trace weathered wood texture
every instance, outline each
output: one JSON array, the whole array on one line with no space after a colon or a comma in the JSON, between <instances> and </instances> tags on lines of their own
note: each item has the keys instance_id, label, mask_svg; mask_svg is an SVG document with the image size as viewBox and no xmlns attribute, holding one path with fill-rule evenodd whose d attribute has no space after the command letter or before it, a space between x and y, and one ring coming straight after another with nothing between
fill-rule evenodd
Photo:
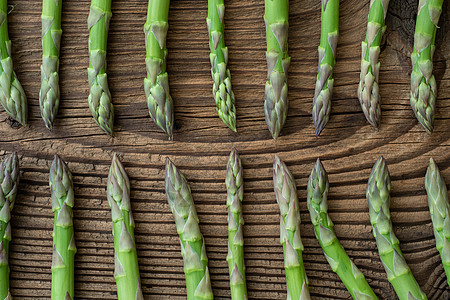
<instances>
[{"instance_id":1,"label":"weathered wood texture","mask_svg":"<svg viewBox=\"0 0 450 300\"><path fill-rule=\"evenodd\" d=\"M392 182L392 219L407 261L421 286L430 299L449 299L449 290L434 240L424 187L424 175L430 156L436 159L449 185L450 181L450 27L449 4L445 5L438 33L434 69L440 91L434 133L430 136L419 126L409 106L410 54L412 47L417 0L392 0L387 19L386 42L382 46L380 78L383 116L381 128L377 133L366 122L356 97L360 60L360 45L365 33L369 1L341 0L340 32L331 119L321 136L315 137L310 113L316 74L320 24L319 0L291 0L289 52L292 57L289 81L290 108L287 123L278 142L273 141L264 121L263 102L266 71L265 56L264 1L226 0L226 41L230 51L230 68L237 101L238 134L231 133L217 117L211 91L208 39L206 27L207 1L172 1L168 39L170 84L175 106L176 127L172 143L149 120L143 87L145 50L143 27L146 15L147 0L114 0L109 39L108 69L110 86L116 111L115 139L107 137L93 121L88 108L87 52L89 1L64 1L61 67L61 107L53 133L47 131L40 117L38 103L41 55L40 30L41 1L14 0L9 2L16 7L8 17L15 69L27 94L30 106L30 128L11 129L5 112L0 112L0 148L6 151L19 151L21 158L22 176L19 195L13 214L13 238L10 257L12 294L18 299L42 299L50 297L52 228L53 222L48 184L48 170L55 152L67 162L73 173L76 195L74 213L78 252L76 258L76 297L80 299L116 299L113 271L113 244L110 215L105 193L106 178L113 152L120 153L131 180L133 206L136 223L136 238L144 294L150 299L183 299L186 292L178 238L164 192L164 159L169 155L190 181L206 242L214 293L217 299L229 299L227 256L226 193L224 181L226 160L233 145L240 151L245 169L245 254L250 299L284 299L286 295L282 251L279 241L279 212L272 186L272 165L275 153L286 161L295 177L301 202L302 236L305 247L304 259L314 299L348 299L349 295L339 278L331 271L314 236L305 202L307 177L317 157L321 158L330 175L329 209L338 237L381 299L397 299L379 260L369 220L365 189L371 167L379 155L384 155L390 167Z\"/></svg>"}]
</instances>

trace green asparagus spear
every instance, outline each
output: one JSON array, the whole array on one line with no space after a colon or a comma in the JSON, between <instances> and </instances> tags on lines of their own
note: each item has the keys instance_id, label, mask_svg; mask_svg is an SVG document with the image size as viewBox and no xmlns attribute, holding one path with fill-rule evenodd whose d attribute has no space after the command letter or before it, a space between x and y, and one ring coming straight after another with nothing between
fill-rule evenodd
<instances>
[{"instance_id":1,"label":"green asparagus spear","mask_svg":"<svg viewBox=\"0 0 450 300\"><path fill-rule=\"evenodd\" d=\"M7 17L8 11L7 0L0 0L0 51L1 55L0 72L0 87L1 91L0 96L0 102L9 116L23 125L27 125L28 112L26 95L13 69L13 62L11 56L11 42L9 39L8 32Z\"/></svg>"},{"instance_id":2,"label":"green asparagus spear","mask_svg":"<svg viewBox=\"0 0 450 300\"><path fill-rule=\"evenodd\" d=\"M364 276L349 257L340 243L337 238L333 228L334 225L328 213L328 207L327 198L329 187L328 176L320 160L318 159L310 175L307 187L307 205L310 213L311 221L314 227L316 237L324 252L326 258L334 272L336 272L354 299L377 299L377 297L368 284Z\"/></svg>"},{"instance_id":3,"label":"green asparagus spear","mask_svg":"<svg viewBox=\"0 0 450 300\"><path fill-rule=\"evenodd\" d=\"M139 271L134 234L135 223L132 215L130 197L130 185L128 177L123 166L116 155L114 155L110 169L107 184L107 198L111 211L113 226L113 230L114 246L115 250L114 259L115 264L114 277L116 281L118 298L120 300L127 300L131 299L142 300L144 299L142 294Z\"/></svg>"},{"instance_id":4,"label":"green asparagus spear","mask_svg":"<svg viewBox=\"0 0 450 300\"><path fill-rule=\"evenodd\" d=\"M64 300L73 299L74 295L74 257L76 252L76 248L74 236L73 220L74 192L71 172L63 160L56 155L50 169L49 183L51 191L52 205L52 209L54 213L53 253L52 264L52 273L51 300Z\"/></svg>"},{"instance_id":5,"label":"green asparagus spear","mask_svg":"<svg viewBox=\"0 0 450 300\"><path fill-rule=\"evenodd\" d=\"M405 260L399 246L399 241L394 233L389 211L390 201L390 191L391 185L388 168L383 157L380 157L375 164L371 172L368 182L366 193L369 208L370 220L373 228L373 232L377 245L379 254L387 275L388 279L393 286L400 300L419 299L427 299L426 295L422 292L410 269Z\"/></svg>"},{"instance_id":6,"label":"green asparagus spear","mask_svg":"<svg viewBox=\"0 0 450 300\"><path fill-rule=\"evenodd\" d=\"M187 296L187 300L202 300L213 299L208 266L208 260L203 237L200 231L199 222L189 186L184 176L171 161L168 157L166 161L165 180L165 189L169 205L175 220L176 227L180 238L181 246L181 251L184 261L184 270L186 282Z\"/></svg>"},{"instance_id":7,"label":"green asparagus spear","mask_svg":"<svg viewBox=\"0 0 450 300\"><path fill-rule=\"evenodd\" d=\"M208 29L209 37L211 72L213 82L213 95L215 100L217 112L224 123L232 130L236 132L236 119L235 98L231 84L231 77L229 69L227 68L228 58L228 49L225 45L224 36L224 15L225 9L224 0L208 0L208 15L206 20Z\"/></svg>"},{"instance_id":8,"label":"green asparagus spear","mask_svg":"<svg viewBox=\"0 0 450 300\"><path fill-rule=\"evenodd\" d=\"M448 285L450 286L450 205L448 197L448 193L446 185L437 165L431 157L425 178L425 186L428 197L428 201L436 242L436 246L441 256L442 261L447 278Z\"/></svg>"},{"instance_id":9,"label":"green asparagus spear","mask_svg":"<svg viewBox=\"0 0 450 300\"><path fill-rule=\"evenodd\" d=\"M310 298L308 286L308 281L304 267L302 255L303 247L300 234L300 216L297 192L293 176L285 164L277 155L273 165L273 179L275 195L280 209L280 242L283 246L285 270L286 276L288 299L305 300Z\"/></svg>"},{"instance_id":10,"label":"green asparagus spear","mask_svg":"<svg viewBox=\"0 0 450 300\"><path fill-rule=\"evenodd\" d=\"M411 85L410 100L411 106L419 122L430 135L433 130L437 92L437 87L435 78L433 74L433 56L435 48L435 39L437 27L442 10L443 0L420 0L419 4L414 39L414 46L411 58L413 69L411 75Z\"/></svg>"},{"instance_id":11,"label":"green asparagus spear","mask_svg":"<svg viewBox=\"0 0 450 300\"><path fill-rule=\"evenodd\" d=\"M265 103L264 107L266 123L275 141L279 135L281 130L285 123L288 112L288 89L287 80L288 68L291 60L288 54L288 32L289 0L265 0L265 13L264 18L266 26L266 32L267 48L266 57L268 72L268 79L265 85Z\"/></svg>"},{"instance_id":12,"label":"green asparagus spear","mask_svg":"<svg viewBox=\"0 0 450 300\"><path fill-rule=\"evenodd\" d=\"M144 86L149 112L152 119L169 137L171 141L173 134L173 125L174 121L173 110L173 101L169 92L169 86L168 75L166 69L166 58L168 52L166 48L166 38L168 27L168 17L170 0L149 0L148 5L147 20L144 26L146 50L146 62L147 76L144 80Z\"/></svg>"},{"instance_id":13,"label":"green asparagus spear","mask_svg":"<svg viewBox=\"0 0 450 300\"><path fill-rule=\"evenodd\" d=\"M242 300L247 299L247 292L245 276L243 227L244 223L242 212L242 203L244 191L243 180L243 173L241 161L238 152L234 148L230 155L227 165L227 170L225 183L227 188L228 223L228 253L227 260L229 268L231 296L233 300Z\"/></svg>"},{"instance_id":14,"label":"green asparagus spear","mask_svg":"<svg viewBox=\"0 0 450 300\"><path fill-rule=\"evenodd\" d=\"M365 39L362 43L362 52L361 65L360 80L357 93L363 111L367 120L373 127L378 128L380 124L381 113L379 88L378 84L378 80L380 65L378 59L380 52L380 44L386 28L385 23L385 19L389 3L389 0L372 0L370 3L370 8L368 18L367 32Z\"/></svg>"},{"instance_id":15,"label":"green asparagus spear","mask_svg":"<svg viewBox=\"0 0 450 300\"><path fill-rule=\"evenodd\" d=\"M62 0L43 0L42 9L42 45L43 53L41 69L41 88L39 96L39 101L42 119L49 130L52 130L53 124L58 111L60 99L59 80L59 58L60 42L62 33L61 24L61 18Z\"/></svg>"},{"instance_id":16,"label":"green asparagus spear","mask_svg":"<svg viewBox=\"0 0 450 300\"><path fill-rule=\"evenodd\" d=\"M9 250L9 243L11 239L11 226L10 222L11 216L11 212L13 208L17 193L19 181L19 163L17 153L7 155L0 164L0 299L8 300L12 299L9 289L9 275L10 271L8 262Z\"/></svg>"},{"instance_id":17,"label":"green asparagus spear","mask_svg":"<svg viewBox=\"0 0 450 300\"><path fill-rule=\"evenodd\" d=\"M90 91L88 101L90 109L96 123L108 134L112 136L113 134L114 110L108 85L106 70L107 38L110 19L112 15L111 10L111 0L91 0L90 12L88 17L89 39L89 59L88 76Z\"/></svg>"},{"instance_id":18,"label":"green asparagus spear","mask_svg":"<svg viewBox=\"0 0 450 300\"><path fill-rule=\"evenodd\" d=\"M312 114L315 127L315 133L318 137L328 121L331 109L331 101L334 81L333 76L333 71L335 63L336 48L338 39L339 15L339 0L322 0L321 11L321 33L320 46L318 47L319 59L319 64L313 104Z\"/></svg>"}]
</instances>

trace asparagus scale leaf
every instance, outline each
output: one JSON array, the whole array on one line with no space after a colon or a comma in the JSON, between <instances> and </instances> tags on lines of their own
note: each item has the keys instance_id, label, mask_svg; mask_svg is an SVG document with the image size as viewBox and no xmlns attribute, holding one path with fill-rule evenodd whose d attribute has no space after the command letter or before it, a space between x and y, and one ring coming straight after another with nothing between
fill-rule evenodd
<instances>
[{"instance_id":1,"label":"asparagus scale leaf","mask_svg":"<svg viewBox=\"0 0 450 300\"><path fill-rule=\"evenodd\" d=\"M389 4L389 0L372 0L370 3L370 8L368 18L367 32L365 39L362 43L362 50L361 65L360 80L357 93L363 111L366 118L371 125L376 128L380 127L381 109L381 103L378 83L380 66L379 58L380 50L380 44L382 40L382 37L386 29L385 20Z\"/></svg>"},{"instance_id":2,"label":"asparagus scale leaf","mask_svg":"<svg viewBox=\"0 0 450 300\"><path fill-rule=\"evenodd\" d=\"M184 270L186 282L187 296L187 300L205 300L213 299L209 272L208 267L208 260L204 240L199 227L199 221L192 197L190 188L184 176L171 161L168 157L166 161L165 180L165 189L169 205L175 220L177 231L181 244L181 252L184 262Z\"/></svg>"},{"instance_id":3,"label":"asparagus scale leaf","mask_svg":"<svg viewBox=\"0 0 450 300\"><path fill-rule=\"evenodd\" d=\"M283 246L285 270L286 276L288 299L305 300L310 299L308 285L308 281L304 267L302 253L304 248L301 240L300 229L300 225L301 221L300 216L297 192L293 176L283 161L276 155L273 167L273 179L275 195L280 209L280 242Z\"/></svg>"},{"instance_id":4,"label":"asparagus scale leaf","mask_svg":"<svg viewBox=\"0 0 450 300\"><path fill-rule=\"evenodd\" d=\"M11 56L11 42L9 38L7 18L8 10L7 0L0 0L0 52L1 56L0 71L0 87L1 91L0 96L0 102L9 116L24 126L27 124L28 113L27 100L25 93L13 69L13 62Z\"/></svg>"},{"instance_id":5,"label":"asparagus scale leaf","mask_svg":"<svg viewBox=\"0 0 450 300\"><path fill-rule=\"evenodd\" d=\"M265 13L264 18L266 26L266 36L267 46L266 57L268 73L267 74L267 80L265 86L265 102L264 107L265 115L265 119L269 130L275 140L277 139L286 120L288 112L288 91L287 78L289 65L291 60L288 54L288 34L289 0L265 0Z\"/></svg>"},{"instance_id":6,"label":"asparagus scale leaf","mask_svg":"<svg viewBox=\"0 0 450 300\"><path fill-rule=\"evenodd\" d=\"M320 46L318 47L319 59L319 64L313 104L312 114L315 127L315 132L316 136L320 135L328 121L331 109L331 101L334 82L333 73L335 62L336 49L338 40L339 14L339 0L321 0L321 33Z\"/></svg>"},{"instance_id":7,"label":"asparagus scale leaf","mask_svg":"<svg viewBox=\"0 0 450 300\"><path fill-rule=\"evenodd\" d=\"M111 10L111 0L91 0L90 12L88 17L89 39L89 57L88 78L90 90L88 101L91 112L96 123L108 134L112 136L113 134L114 110L108 85L106 70L107 40L110 19L112 15Z\"/></svg>"},{"instance_id":8,"label":"asparagus scale leaf","mask_svg":"<svg viewBox=\"0 0 450 300\"><path fill-rule=\"evenodd\" d=\"M154 122L162 130L172 139L173 135L174 114L173 111L173 101L169 92L169 84L168 75L166 69L166 59L168 52L166 48L166 39L168 28L168 17L170 0L149 0L148 4L147 19L144 27L146 50L146 62L147 76L144 80L144 88L147 99L147 103L150 116Z\"/></svg>"},{"instance_id":9,"label":"asparagus scale leaf","mask_svg":"<svg viewBox=\"0 0 450 300\"><path fill-rule=\"evenodd\" d=\"M332 269L339 276L353 298L354 299L378 299L361 272L349 257L340 243L337 238L333 228L334 225L328 213L328 206L327 199L329 188L328 176L320 160L318 159L310 175L307 187L307 206L310 213L311 221L314 226L315 235L324 252L324 254Z\"/></svg>"},{"instance_id":10,"label":"asparagus scale leaf","mask_svg":"<svg viewBox=\"0 0 450 300\"><path fill-rule=\"evenodd\" d=\"M6 156L0 164L0 299L11 300L12 298L9 289L9 275L10 271L8 262L9 252L9 244L11 240L11 226L10 222L11 218L11 212L13 208L17 193L19 181L19 161L16 153L13 153Z\"/></svg>"},{"instance_id":11,"label":"asparagus scale leaf","mask_svg":"<svg viewBox=\"0 0 450 300\"><path fill-rule=\"evenodd\" d=\"M411 81L410 104L419 122L426 131L431 134L433 130L433 124L435 116L435 111L437 92L437 86L435 78L433 74L433 57L435 49L435 40L438 23L442 10L443 0L420 0L419 3L414 39L414 46L411 58L413 69L411 75Z\"/></svg>"},{"instance_id":12,"label":"asparagus scale leaf","mask_svg":"<svg viewBox=\"0 0 450 300\"><path fill-rule=\"evenodd\" d=\"M213 82L213 95L215 100L217 112L222 121L232 130L236 132L236 119L235 98L231 84L231 77L229 69L227 68L228 60L228 49L225 45L224 36L224 17L225 9L224 0L208 0L208 15L206 20L208 29L209 37L211 72Z\"/></svg>"},{"instance_id":13,"label":"asparagus scale leaf","mask_svg":"<svg viewBox=\"0 0 450 300\"><path fill-rule=\"evenodd\" d=\"M43 52L41 70L41 87L39 95L39 100L41 115L45 125L50 130L52 130L53 124L58 111L60 100L59 77L59 58L60 42L62 33L61 24L61 20L62 0L43 0L42 9L42 46Z\"/></svg>"},{"instance_id":14,"label":"asparagus scale leaf","mask_svg":"<svg viewBox=\"0 0 450 300\"><path fill-rule=\"evenodd\" d=\"M73 223L74 192L73 187L72 175L68 167L62 159L55 155L50 170L49 183L51 191L52 207L54 214L53 249L52 264L52 273L51 300L66 300L74 298L74 257L77 249L75 243Z\"/></svg>"},{"instance_id":15,"label":"asparagus scale leaf","mask_svg":"<svg viewBox=\"0 0 450 300\"><path fill-rule=\"evenodd\" d=\"M436 247L440 254L441 258L447 278L448 285L450 286L450 206L446 184L440 172L438 167L431 157L425 178L425 187L427 192L429 208L433 225L434 233L436 241Z\"/></svg>"},{"instance_id":16,"label":"asparagus scale leaf","mask_svg":"<svg viewBox=\"0 0 450 300\"><path fill-rule=\"evenodd\" d=\"M366 195L368 202L370 219L373 229L373 234L376 240L378 251L389 281L394 288L400 300L419 299L423 300L427 298L420 288L404 258L399 245L399 241L395 235L390 217L390 193L391 185L389 173L387 165L383 157L380 157L374 165L370 175L366 191Z\"/></svg>"},{"instance_id":17,"label":"asparagus scale leaf","mask_svg":"<svg viewBox=\"0 0 450 300\"><path fill-rule=\"evenodd\" d=\"M247 299L247 292L245 276L244 251L244 245L243 230L244 220L242 214L242 202L244 193L243 178L243 171L241 161L238 153L236 149L233 149L231 153L227 165L226 182L227 192L228 222L228 253L227 260L229 268L231 296L233 300L243 300Z\"/></svg>"},{"instance_id":18,"label":"asparagus scale leaf","mask_svg":"<svg viewBox=\"0 0 450 300\"><path fill-rule=\"evenodd\" d=\"M135 224L131 210L130 193L130 182L123 166L116 155L114 155L110 169L107 184L107 198L111 211L113 226L114 250L115 250L114 259L115 264L114 277L116 281L118 298L120 300L127 300L131 299L142 300L144 299L142 294L134 233Z\"/></svg>"}]
</instances>

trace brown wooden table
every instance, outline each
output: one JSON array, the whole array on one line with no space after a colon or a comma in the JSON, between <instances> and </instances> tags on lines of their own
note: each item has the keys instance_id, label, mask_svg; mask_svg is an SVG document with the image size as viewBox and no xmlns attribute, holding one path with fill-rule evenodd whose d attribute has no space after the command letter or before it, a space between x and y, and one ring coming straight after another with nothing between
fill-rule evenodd
<instances>
[{"instance_id":1,"label":"brown wooden table","mask_svg":"<svg viewBox=\"0 0 450 300\"><path fill-rule=\"evenodd\" d=\"M224 180L227 157L233 145L240 151L245 169L245 250L249 295L250 299L284 299L286 295L282 250L279 240L279 212L272 186L272 165L275 153L285 160L295 177L300 200L305 263L313 299L348 299L349 295L341 281L331 270L314 235L306 207L306 180L318 156L322 159L330 179L329 209L339 239L381 299L397 299L388 281L378 255L369 220L365 189L370 170L379 155L384 155L389 165L392 182L392 220L407 261L419 283L430 299L449 299L449 290L433 235L424 186L424 175L430 156L436 159L449 185L450 178L450 5L444 6L437 38L434 69L439 88L435 132L429 137L418 124L409 105L410 62L417 5L417 0L392 0L387 19L386 41L382 46L380 79L383 115L381 129L376 131L366 122L356 96L360 64L360 46L365 34L369 1L341 0L340 38L338 46L331 119L321 136L315 138L311 115L312 99L317 67L317 50L320 32L320 0L291 0L289 47L292 62L289 74L290 115L278 141L273 141L266 127L263 109L266 70L265 55L264 4L262 0L226 0L226 41L229 48L232 80L236 98L238 133L233 133L218 119L211 93L212 85L206 24L207 1L172 0L169 20L170 26L167 43L169 52L168 63L171 91L175 104L174 142L169 142L149 119L142 80L146 76L143 26L146 18L147 0L114 0L108 47L108 65L109 81L116 113L115 139L106 136L93 121L88 108L87 51L89 1L64 0L61 64L61 108L52 133L48 132L40 118L38 99L40 84L41 42L41 1L11 0L9 4L17 6L8 17L15 70L28 96L30 116L30 128L11 129L6 113L0 112L0 149L20 152L22 175L18 198L12 215L13 235L11 250L11 290L16 299L41 299L50 297L53 213L49 196L48 171L55 152L67 162L74 175L76 198L74 213L77 246L76 267L76 299L116 299L113 271L113 241L111 233L111 218L105 192L106 179L113 152L119 153L131 180L132 201L136 225L136 239L144 294L150 299L183 299L185 294L184 276L178 238L164 192L164 160L168 155L183 172L191 185L207 247L213 290L217 299L229 298L227 256L226 193Z\"/></svg>"}]
</instances>

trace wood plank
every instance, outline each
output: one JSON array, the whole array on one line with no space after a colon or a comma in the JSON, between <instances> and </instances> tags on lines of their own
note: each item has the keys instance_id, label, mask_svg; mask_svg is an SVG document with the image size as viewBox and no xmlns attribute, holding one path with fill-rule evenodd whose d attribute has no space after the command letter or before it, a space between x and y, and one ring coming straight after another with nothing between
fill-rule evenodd
<instances>
[{"instance_id":1,"label":"wood plank","mask_svg":"<svg viewBox=\"0 0 450 300\"><path fill-rule=\"evenodd\" d=\"M306 190L307 178L318 156L329 173L330 186L329 209L337 235L350 256L360 268L380 299L397 299L388 281L378 255L369 220L365 189L370 170L379 155L384 155L389 165L392 182L392 219L406 259L419 283L430 299L449 299L449 289L435 244L424 188L424 175L430 156L436 159L446 180L450 184L450 33L449 5L445 4L438 32L434 68L439 88L435 132L429 137L418 124L409 105L410 52L412 48L417 0L392 0L387 19L387 31L381 54L380 86L383 116L380 130L375 132L365 120L356 96L360 63L360 44L364 37L369 1L342 0L334 95L330 121L320 137L315 138L311 116L312 101L317 65L317 49L320 33L320 0L291 1L289 50L292 60L289 75L289 116L281 137L274 143L265 124L263 107L266 70L265 58L264 1L226 0L226 42L229 48L232 79L236 99L238 133L232 133L217 117L211 91L208 39L206 27L207 1L173 0L170 8L168 41L168 68L172 96L175 103L175 120L174 141L168 141L149 119L143 87L145 50L143 27L146 18L147 0L114 0L108 45L108 75L116 113L115 138L106 137L94 122L88 109L87 50L89 0L64 1L62 22L63 30L61 57L61 105L53 133L48 132L40 118L38 96L40 85L41 41L41 1L11 0L14 9L8 18L15 70L29 98L30 128L11 129L6 113L0 111L0 150L20 152L22 172L20 191L13 214L13 239L11 245L11 292L16 299L48 299L50 295L51 273L51 233L53 222L48 184L48 169L56 152L66 161L73 172L76 196L74 212L78 251L76 257L76 299L117 299L113 271L113 244L110 215L105 193L106 179L113 152L119 153L131 180L133 210L136 223L136 237L143 291L147 299L185 299L185 284L178 238L164 192L164 160L168 155L185 174L191 186L207 246L213 291L217 299L229 299L227 252L225 165L232 145L240 151L245 171L244 219L246 223L244 233L249 299L286 299L282 249L279 243L279 213L272 187L272 165L275 153L285 160L295 177L300 201L305 266L313 299L348 299L349 295L339 278L331 271L316 240L306 207Z\"/></svg>"}]
</instances>

